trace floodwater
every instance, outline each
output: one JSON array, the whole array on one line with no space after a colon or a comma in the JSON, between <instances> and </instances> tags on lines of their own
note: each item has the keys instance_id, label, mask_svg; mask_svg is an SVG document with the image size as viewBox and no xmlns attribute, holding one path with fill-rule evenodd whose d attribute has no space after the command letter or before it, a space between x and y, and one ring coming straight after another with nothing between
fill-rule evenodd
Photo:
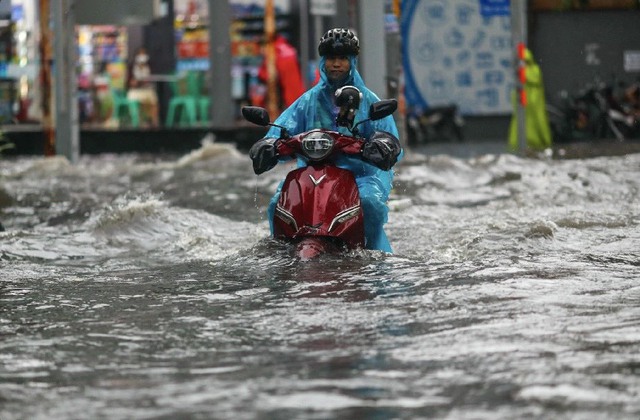
<instances>
[{"instance_id":1,"label":"floodwater","mask_svg":"<svg viewBox=\"0 0 640 420\"><path fill-rule=\"evenodd\" d=\"M303 263L290 258L288 246L269 239L265 210L269 197L288 169L285 165L259 177L253 175L249 159L227 144L208 144L186 156L103 155L82 157L75 166L60 158L25 157L0 160L0 219L7 230L0 233L0 419L492 419L639 419L640 409L640 154L579 160L526 159L501 152L466 157L410 152L398 167L387 231L395 251L392 256L364 250Z\"/></svg>"}]
</instances>

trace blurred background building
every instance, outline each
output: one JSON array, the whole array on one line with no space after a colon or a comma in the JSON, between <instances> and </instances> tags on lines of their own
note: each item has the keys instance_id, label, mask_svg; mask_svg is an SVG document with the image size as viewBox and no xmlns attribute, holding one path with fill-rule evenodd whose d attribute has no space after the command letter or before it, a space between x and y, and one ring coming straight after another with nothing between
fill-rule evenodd
<instances>
[{"instance_id":1,"label":"blurred background building","mask_svg":"<svg viewBox=\"0 0 640 420\"><path fill-rule=\"evenodd\" d=\"M284 35L298 51L306 86L311 86L315 78L318 38L328 27L345 26L355 29L364 43L359 63L366 83L382 97L399 97L406 112L420 113L430 108L454 104L465 119L465 138L506 136L511 112L510 94L514 86L514 61L509 0L274 0L277 32ZM263 58L262 49L265 26L265 0L228 0L228 5L219 0L114 0L107 2L75 0L77 59L75 71L78 119L82 127L143 127L126 108L128 81L135 52L143 46L148 53L152 82L157 92L161 125L211 125L210 114L220 107L230 107L234 121L240 124L239 110L264 88L256 76ZM638 81L640 70L640 2L636 0L532 0L527 3L528 47L533 51L544 74L548 102L560 110L569 98L595 82L608 84L615 92ZM42 123L41 48L40 13L44 5L59 0L0 0L0 125ZM211 31L228 31L230 43L229 87L231 103L207 100L216 86L216 75L211 70ZM198 115L192 121L184 107L181 115L170 118L171 108L181 106L175 98L187 95L197 96ZM228 7L232 15L227 28L212 27L211 23L220 6Z\"/></svg>"}]
</instances>

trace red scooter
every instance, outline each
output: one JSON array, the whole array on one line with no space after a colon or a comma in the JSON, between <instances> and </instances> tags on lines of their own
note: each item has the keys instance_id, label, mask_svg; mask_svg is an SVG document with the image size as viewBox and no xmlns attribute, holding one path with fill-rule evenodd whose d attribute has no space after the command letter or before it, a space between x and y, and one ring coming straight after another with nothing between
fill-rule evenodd
<instances>
[{"instance_id":1,"label":"red scooter","mask_svg":"<svg viewBox=\"0 0 640 420\"><path fill-rule=\"evenodd\" d=\"M277 151L279 156L303 155L309 163L308 166L290 171L286 176L275 211L273 223L274 229L274 237L296 243L296 256L303 260L309 260L323 253L364 247L364 222L357 185L353 174L348 170L336 167L333 158L339 153L360 154L365 140L357 136L357 127L367 119L357 123L351 130L353 136L347 136L335 131L316 129L292 136L288 135L283 127L271 123L267 111L259 107L242 107L242 115L248 121L261 126L275 126L281 129L281 136L276 142ZM369 112L369 120L378 120L392 114L397 108L397 102L392 99L377 102L371 105Z\"/></svg>"}]
</instances>

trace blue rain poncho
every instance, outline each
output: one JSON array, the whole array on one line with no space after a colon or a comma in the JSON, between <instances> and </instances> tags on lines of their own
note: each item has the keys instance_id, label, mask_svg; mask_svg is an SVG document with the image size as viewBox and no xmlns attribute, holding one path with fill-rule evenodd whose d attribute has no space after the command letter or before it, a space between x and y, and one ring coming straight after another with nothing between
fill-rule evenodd
<instances>
[{"instance_id":1,"label":"blue rain poncho","mask_svg":"<svg viewBox=\"0 0 640 420\"><path fill-rule=\"evenodd\" d=\"M354 86L362 92L363 97L355 118L355 123L367 119L370 105L380 99L367 88L356 68L357 60L356 56L349 56L351 68L348 78L338 83L331 83L325 72L325 58L321 57L319 65L320 69L320 81L299 98L276 119L275 124L285 127L290 135L295 135L312 129L323 128L340 132L349 135L348 129L336 125L338 110L334 103L334 93L338 88L348 85ZM365 247L369 249L393 252L383 228L388 219L388 208L386 204L392 187L393 169L384 171L354 155L341 154L335 161L337 166L349 170L354 173L359 191L365 222ZM367 139L376 131L385 131L399 137L396 125L392 115L380 120L363 123L358 127L360 136ZM268 217L273 235L273 219L282 184L281 182L268 208ZM264 138L279 138L280 128L272 127ZM299 167L307 167L307 161L299 156L297 162ZM282 162L289 158L281 158ZM398 160L403 156L402 151Z\"/></svg>"}]
</instances>

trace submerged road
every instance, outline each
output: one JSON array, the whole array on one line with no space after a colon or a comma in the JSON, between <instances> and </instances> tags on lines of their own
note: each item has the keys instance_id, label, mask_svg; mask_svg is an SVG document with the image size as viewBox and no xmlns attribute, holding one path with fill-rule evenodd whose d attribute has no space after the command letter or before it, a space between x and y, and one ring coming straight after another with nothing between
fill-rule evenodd
<instances>
[{"instance_id":1,"label":"submerged road","mask_svg":"<svg viewBox=\"0 0 640 420\"><path fill-rule=\"evenodd\" d=\"M62 158L44 159L36 156L3 158L0 167L0 218L7 229L0 234L0 419L286 418L589 419L598 418L637 419L640 415L640 153L575 159L523 158L503 153L500 143L485 142L472 145L430 145L412 150L398 167L387 229L395 254L360 251L304 263L291 259L287 245L269 239L265 205L289 167L281 166L257 178L246 155L229 144L210 143L181 154L84 155L74 166Z\"/></svg>"}]
</instances>

